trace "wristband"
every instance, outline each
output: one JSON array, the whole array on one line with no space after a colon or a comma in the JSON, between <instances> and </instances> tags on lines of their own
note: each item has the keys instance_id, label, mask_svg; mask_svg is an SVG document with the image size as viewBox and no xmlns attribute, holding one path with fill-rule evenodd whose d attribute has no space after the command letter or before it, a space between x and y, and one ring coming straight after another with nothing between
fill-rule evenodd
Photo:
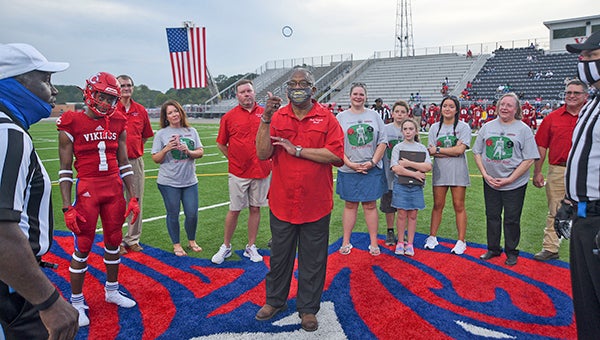
<instances>
[{"instance_id":1,"label":"wristband","mask_svg":"<svg viewBox=\"0 0 600 340\"><path fill-rule=\"evenodd\" d=\"M57 289L55 288L54 292L43 302L33 306L39 311L43 311L49 308L59 299L60 295Z\"/></svg>"},{"instance_id":2,"label":"wristband","mask_svg":"<svg viewBox=\"0 0 600 340\"><path fill-rule=\"evenodd\" d=\"M269 124L272 122L269 120L270 121L266 121L263 117L262 115L260 119L263 123L268 124Z\"/></svg>"},{"instance_id":3,"label":"wristband","mask_svg":"<svg viewBox=\"0 0 600 340\"><path fill-rule=\"evenodd\" d=\"M370 160L369 161L374 168L376 165L375 163L372 159Z\"/></svg>"}]
</instances>

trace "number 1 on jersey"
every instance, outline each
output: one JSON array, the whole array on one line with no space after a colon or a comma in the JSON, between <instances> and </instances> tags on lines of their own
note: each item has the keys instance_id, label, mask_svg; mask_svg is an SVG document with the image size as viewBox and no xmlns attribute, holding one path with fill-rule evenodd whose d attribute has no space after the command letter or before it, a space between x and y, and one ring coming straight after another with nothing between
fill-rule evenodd
<instances>
[{"instance_id":1,"label":"number 1 on jersey","mask_svg":"<svg viewBox=\"0 0 600 340\"><path fill-rule=\"evenodd\" d=\"M102 141L98 143L99 163L99 171L106 171L108 170L108 166L106 154L106 145L104 141Z\"/></svg>"}]
</instances>

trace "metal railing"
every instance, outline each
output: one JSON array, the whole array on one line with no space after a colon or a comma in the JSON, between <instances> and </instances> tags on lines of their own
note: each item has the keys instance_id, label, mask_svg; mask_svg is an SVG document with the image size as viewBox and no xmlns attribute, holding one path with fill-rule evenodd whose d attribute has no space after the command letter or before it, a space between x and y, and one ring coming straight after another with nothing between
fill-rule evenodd
<instances>
[{"instance_id":1,"label":"metal railing","mask_svg":"<svg viewBox=\"0 0 600 340\"><path fill-rule=\"evenodd\" d=\"M415 48L412 57L417 56L441 54L466 54L470 49L474 56L480 54L490 54L501 47L504 48L523 48L530 47L532 43L536 49L540 49L549 50L549 38L534 38L532 39L510 40L493 42L452 45L431 47ZM378 51L374 52L373 57L378 59L399 57L398 53L392 50L388 51Z\"/></svg>"}]
</instances>

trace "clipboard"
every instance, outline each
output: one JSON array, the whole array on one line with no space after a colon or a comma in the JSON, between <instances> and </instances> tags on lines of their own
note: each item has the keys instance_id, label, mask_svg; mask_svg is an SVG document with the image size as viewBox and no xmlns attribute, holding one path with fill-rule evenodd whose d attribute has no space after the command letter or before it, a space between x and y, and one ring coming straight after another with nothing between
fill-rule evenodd
<instances>
[{"instance_id":1,"label":"clipboard","mask_svg":"<svg viewBox=\"0 0 600 340\"><path fill-rule=\"evenodd\" d=\"M401 158L416 162L425 162L426 153L419 151L411 151L401 150L399 156ZM406 185L416 185L423 186L425 182L422 182L413 177L408 176L404 176L398 175L398 183ZM410 170L416 170L411 168L407 168Z\"/></svg>"}]
</instances>

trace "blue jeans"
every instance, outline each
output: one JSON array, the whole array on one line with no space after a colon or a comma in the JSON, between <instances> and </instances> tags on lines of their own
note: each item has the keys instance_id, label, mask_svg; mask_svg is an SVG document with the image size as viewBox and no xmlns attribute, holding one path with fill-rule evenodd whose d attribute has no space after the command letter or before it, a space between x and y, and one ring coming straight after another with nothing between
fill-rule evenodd
<instances>
[{"instance_id":1,"label":"blue jeans","mask_svg":"<svg viewBox=\"0 0 600 340\"><path fill-rule=\"evenodd\" d=\"M180 229L179 222L180 202L182 203L185 216L184 226L188 240L195 240L198 217L198 184L187 187L180 188L157 184L163 198L167 214L166 221L168 232L173 244L180 243Z\"/></svg>"}]
</instances>

